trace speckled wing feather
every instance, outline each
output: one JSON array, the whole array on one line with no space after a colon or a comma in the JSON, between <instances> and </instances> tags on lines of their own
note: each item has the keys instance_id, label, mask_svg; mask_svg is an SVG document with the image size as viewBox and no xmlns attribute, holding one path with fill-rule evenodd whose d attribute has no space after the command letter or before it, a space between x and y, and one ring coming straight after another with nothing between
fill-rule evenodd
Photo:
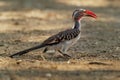
<instances>
[{"instance_id":1,"label":"speckled wing feather","mask_svg":"<svg viewBox=\"0 0 120 80\"><path fill-rule=\"evenodd\" d=\"M73 39L79 35L80 31L79 29L70 29L60 32L57 34L50 37L41 44L43 45L52 45L57 44L61 42Z\"/></svg>"}]
</instances>

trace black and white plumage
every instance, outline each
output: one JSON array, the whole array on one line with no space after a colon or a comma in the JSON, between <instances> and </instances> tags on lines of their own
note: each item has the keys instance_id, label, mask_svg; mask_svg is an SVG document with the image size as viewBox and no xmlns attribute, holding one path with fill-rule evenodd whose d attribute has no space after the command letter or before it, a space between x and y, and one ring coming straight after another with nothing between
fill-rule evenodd
<instances>
[{"instance_id":1,"label":"black and white plumage","mask_svg":"<svg viewBox=\"0 0 120 80\"><path fill-rule=\"evenodd\" d=\"M96 15L92 12L88 10L82 9L77 9L79 10L75 10L72 15L75 25L74 24L73 28L60 32L57 34L50 37L44 41L43 40L43 44L42 42L41 44L31 48L27 49L24 50L11 55L9 56L12 57L19 55L19 56L29 52L33 50L35 50L43 47L47 47L54 46L55 50L56 50L63 54L67 54L67 51L69 48L70 47L78 41L80 37L81 24L80 23L82 17L85 16L90 16L94 18L96 18Z\"/></svg>"}]
</instances>

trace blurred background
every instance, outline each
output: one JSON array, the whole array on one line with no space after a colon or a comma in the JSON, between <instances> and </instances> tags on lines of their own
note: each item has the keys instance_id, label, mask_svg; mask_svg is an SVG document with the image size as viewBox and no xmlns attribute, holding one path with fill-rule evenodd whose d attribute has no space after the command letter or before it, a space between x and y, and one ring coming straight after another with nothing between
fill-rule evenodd
<instances>
[{"instance_id":1,"label":"blurred background","mask_svg":"<svg viewBox=\"0 0 120 80\"><path fill-rule=\"evenodd\" d=\"M57 78L56 76L50 79L55 80L64 79L81 79L85 80L87 75L87 78L88 76L90 80L118 80L118 78L120 78L119 72L120 74L120 69L118 65L119 62L115 62L120 60L120 6L120 1L118 0L0 0L0 51L1 61L0 66L2 74L0 75L2 80L7 80L4 78L6 74L6 72L9 79L11 74L12 75L13 79L18 80L22 76L23 80L29 79L29 76L37 77L32 79L35 80L40 80L37 78L44 78L44 75L39 71L41 67L43 68L46 66L38 65L36 64L41 64L40 62L36 62L36 60L42 60L40 56L40 53L42 53L42 50L38 50L25 55L19 58L26 61L21 64L18 65L23 67L19 67L16 63L20 61L17 59L9 59L5 57L9 55L24 49L27 48L34 46L41 43L44 40L50 36L59 32L60 31L70 28L73 26L72 13L75 9L81 9L81 8L90 10L94 12L95 12L98 17L97 19L85 18L82 21L82 31L81 38L78 43L69 50L71 55L78 60L73 62L75 63L73 69L72 67L66 68L66 66L69 67L64 63L60 63L65 65L60 67L59 67L60 65L55 61L53 61L53 64L59 68L59 70L67 70L71 73L58 71L57 70L58 74L54 71L50 65L51 65L51 63L47 63L49 65L50 72L52 69L52 74L56 74ZM112 69L108 72L107 72L103 70L103 72L98 70L93 72L75 71L74 70L73 72L69 69L76 70L76 66L75 64L77 64L77 70L80 70L85 68L83 67L88 67L84 69L86 69L90 70L89 66L85 66L78 62L82 61L80 60L86 61L107 60L116 64L109 69ZM46 70L42 69L45 75L47 75L47 78L43 79L44 80L48 80L48 78L51 74L47 74L48 70ZM28 68L34 68L32 67L37 67L38 69L33 70L33 73L28 70ZM108 67L104 67L104 65L102 65L104 69L110 68ZM93 65L96 69L100 68L97 65L97 67ZM45 57L50 60L52 59L47 56ZM115 72L109 75L106 74L109 74L109 72ZM78 76L80 72L83 75L76 77ZM79 65L83 65L79 69L78 67ZM34 65L32 64L31 60L33 61ZM118 71L114 71L115 68ZM64 74L67 74L67 78L65 77L66 75ZM17 76L13 76L12 74L16 75ZM46 62L41 63L46 64ZM18 68L18 73L16 71ZM91 76L94 74L96 76ZM64 77L59 77L62 76L65 75ZM107 75L108 77L104 77ZM24 73L24 75L21 74Z\"/></svg>"}]
</instances>

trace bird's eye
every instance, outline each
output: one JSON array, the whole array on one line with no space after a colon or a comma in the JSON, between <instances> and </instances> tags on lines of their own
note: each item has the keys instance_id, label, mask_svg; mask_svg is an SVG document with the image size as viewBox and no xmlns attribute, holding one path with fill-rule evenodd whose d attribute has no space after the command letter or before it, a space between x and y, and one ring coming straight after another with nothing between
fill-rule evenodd
<instances>
[{"instance_id":1,"label":"bird's eye","mask_svg":"<svg viewBox=\"0 0 120 80\"><path fill-rule=\"evenodd\" d=\"M79 10L85 12L87 10L83 9L81 9Z\"/></svg>"}]
</instances>

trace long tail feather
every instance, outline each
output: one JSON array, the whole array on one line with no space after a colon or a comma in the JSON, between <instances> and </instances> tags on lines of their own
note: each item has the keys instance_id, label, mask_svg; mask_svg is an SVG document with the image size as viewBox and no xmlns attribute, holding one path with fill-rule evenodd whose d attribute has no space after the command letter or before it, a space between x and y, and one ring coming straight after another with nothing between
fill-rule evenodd
<instances>
[{"instance_id":1,"label":"long tail feather","mask_svg":"<svg viewBox=\"0 0 120 80\"><path fill-rule=\"evenodd\" d=\"M46 45L40 45L27 49L24 50L13 54L8 57L14 58L12 57L16 56L20 56L29 52L43 47Z\"/></svg>"}]
</instances>

